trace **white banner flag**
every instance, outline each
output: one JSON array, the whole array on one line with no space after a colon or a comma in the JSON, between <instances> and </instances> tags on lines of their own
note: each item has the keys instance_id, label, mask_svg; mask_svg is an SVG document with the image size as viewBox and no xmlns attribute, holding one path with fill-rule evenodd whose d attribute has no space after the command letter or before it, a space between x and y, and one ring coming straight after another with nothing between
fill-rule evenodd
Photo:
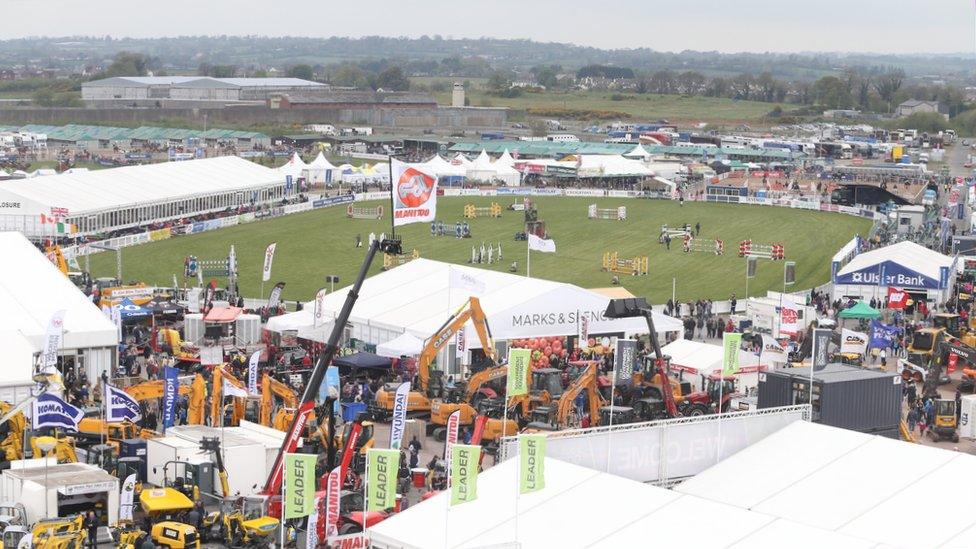
<instances>
[{"instance_id":1,"label":"white banner flag","mask_svg":"<svg viewBox=\"0 0 976 549\"><path fill-rule=\"evenodd\" d=\"M231 383L227 379L223 379L222 389L223 391L223 397L239 397L244 398L248 397L248 393L243 389Z\"/></svg>"},{"instance_id":2,"label":"white banner flag","mask_svg":"<svg viewBox=\"0 0 976 549\"><path fill-rule=\"evenodd\" d=\"M322 288L315 294L313 313L313 326L316 328L320 327L325 324L325 318L324 303L327 293L328 293L326 288Z\"/></svg>"},{"instance_id":3,"label":"white banner flag","mask_svg":"<svg viewBox=\"0 0 976 549\"><path fill-rule=\"evenodd\" d=\"M393 410L391 421L390 440L390 449L398 449L401 447L403 435L405 430L410 386L410 382L403 382L398 387L395 394Z\"/></svg>"},{"instance_id":4,"label":"white banner flag","mask_svg":"<svg viewBox=\"0 0 976 549\"><path fill-rule=\"evenodd\" d=\"M248 365L248 392L252 395L256 396L260 394L257 387L258 379L258 370L261 351L255 351L250 357Z\"/></svg>"},{"instance_id":5,"label":"white banner flag","mask_svg":"<svg viewBox=\"0 0 976 549\"><path fill-rule=\"evenodd\" d=\"M556 253L556 246L554 241L550 239L543 239L533 234L530 233L527 235L528 239L528 245L529 249L546 253Z\"/></svg>"},{"instance_id":6,"label":"white banner flag","mask_svg":"<svg viewBox=\"0 0 976 549\"><path fill-rule=\"evenodd\" d=\"M120 521L133 521L134 492L137 479L137 475L134 473L128 476L123 483L121 488L121 492L118 517Z\"/></svg>"},{"instance_id":7,"label":"white banner flag","mask_svg":"<svg viewBox=\"0 0 976 549\"><path fill-rule=\"evenodd\" d=\"M463 269L456 268L452 266L450 269L450 276L449 287L467 290L476 294L483 294L486 290L486 286L484 282L477 277Z\"/></svg>"},{"instance_id":8,"label":"white banner flag","mask_svg":"<svg viewBox=\"0 0 976 549\"><path fill-rule=\"evenodd\" d=\"M461 411L460 409L453 412L448 418L445 449L445 460L446 466L445 470L449 472L451 471L451 449L453 445L457 444L458 438Z\"/></svg>"},{"instance_id":9,"label":"white banner flag","mask_svg":"<svg viewBox=\"0 0 976 549\"><path fill-rule=\"evenodd\" d=\"M789 300L783 298L780 316L780 334L786 336L793 336L798 334L800 330L799 326L798 311L796 304Z\"/></svg>"},{"instance_id":10,"label":"white banner flag","mask_svg":"<svg viewBox=\"0 0 976 549\"><path fill-rule=\"evenodd\" d=\"M266 282L270 280L273 261L276 248L276 242L268 245L265 253L262 272L262 281Z\"/></svg>"},{"instance_id":11,"label":"white banner flag","mask_svg":"<svg viewBox=\"0 0 976 549\"><path fill-rule=\"evenodd\" d=\"M325 534L327 539L331 538L338 535L338 526L341 511L340 504L342 483L340 477L341 467L336 467L329 473L327 483L326 510L326 515Z\"/></svg>"},{"instance_id":12,"label":"white banner flag","mask_svg":"<svg viewBox=\"0 0 976 549\"><path fill-rule=\"evenodd\" d=\"M842 334L840 350L841 353L855 353L864 355L866 352L868 341L868 335L864 333L854 331L844 328L846 329L842 329Z\"/></svg>"},{"instance_id":13,"label":"white banner flag","mask_svg":"<svg viewBox=\"0 0 976 549\"><path fill-rule=\"evenodd\" d=\"M64 328L63 326L66 310L58 310L51 316L46 333L41 366L44 373L53 373L56 369L58 353L61 347Z\"/></svg>"},{"instance_id":14,"label":"white banner flag","mask_svg":"<svg viewBox=\"0 0 976 549\"><path fill-rule=\"evenodd\" d=\"M318 534L319 510L321 503L321 498L315 497L312 512L308 515L306 529L306 534L305 547L308 549L314 549L318 547Z\"/></svg>"},{"instance_id":15,"label":"white banner flag","mask_svg":"<svg viewBox=\"0 0 976 549\"><path fill-rule=\"evenodd\" d=\"M400 226L413 223L434 221L436 214L437 186L436 177L423 172L414 166L392 159L391 164L394 207L393 212L394 226Z\"/></svg>"},{"instance_id":16,"label":"white banner flag","mask_svg":"<svg viewBox=\"0 0 976 549\"><path fill-rule=\"evenodd\" d=\"M774 338L766 334L762 334L762 347L760 355L761 359L765 361L783 363L787 362L788 357L785 350Z\"/></svg>"}]
</instances>

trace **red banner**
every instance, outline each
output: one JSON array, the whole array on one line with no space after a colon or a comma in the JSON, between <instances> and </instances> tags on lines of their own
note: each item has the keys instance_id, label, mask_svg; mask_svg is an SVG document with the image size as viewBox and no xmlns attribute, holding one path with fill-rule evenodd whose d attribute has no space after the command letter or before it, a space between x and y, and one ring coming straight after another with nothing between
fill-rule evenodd
<instances>
[{"instance_id":1,"label":"red banner","mask_svg":"<svg viewBox=\"0 0 976 549\"><path fill-rule=\"evenodd\" d=\"M338 527L340 515L341 475L341 468L335 468L329 473L327 484L326 509L326 514L325 539L332 538L338 534Z\"/></svg>"},{"instance_id":2,"label":"red banner","mask_svg":"<svg viewBox=\"0 0 976 549\"><path fill-rule=\"evenodd\" d=\"M949 354L948 360L947 373L952 373L956 371L958 360L958 355L954 352Z\"/></svg>"},{"instance_id":3,"label":"red banner","mask_svg":"<svg viewBox=\"0 0 976 549\"><path fill-rule=\"evenodd\" d=\"M909 294L903 290L892 287L888 287L888 309L903 309L907 306L909 298Z\"/></svg>"}]
</instances>

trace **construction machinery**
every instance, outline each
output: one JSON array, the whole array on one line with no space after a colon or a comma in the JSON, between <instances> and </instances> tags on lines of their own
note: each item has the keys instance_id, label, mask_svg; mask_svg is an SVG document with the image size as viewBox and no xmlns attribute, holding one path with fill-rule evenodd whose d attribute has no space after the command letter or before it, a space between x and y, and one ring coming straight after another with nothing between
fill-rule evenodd
<instances>
[{"instance_id":1,"label":"construction machinery","mask_svg":"<svg viewBox=\"0 0 976 549\"><path fill-rule=\"evenodd\" d=\"M60 437L52 436L35 436L30 438L30 444L33 458L48 457L56 457L58 463L75 463L78 461L74 438L65 436ZM47 443L51 443L51 450L45 454L41 447Z\"/></svg>"},{"instance_id":2,"label":"construction machinery","mask_svg":"<svg viewBox=\"0 0 976 549\"><path fill-rule=\"evenodd\" d=\"M579 427L582 419L575 406L576 398L585 391L590 422L597 422L600 414L600 408L606 404L597 387L597 370L596 363L591 363L587 369L571 383L569 387L561 393L555 404L538 406L531 411L531 419L526 428L531 431L556 430Z\"/></svg>"},{"instance_id":3,"label":"construction machinery","mask_svg":"<svg viewBox=\"0 0 976 549\"><path fill-rule=\"evenodd\" d=\"M453 343L455 334L462 330L467 322L471 320L486 355L493 363L495 359L494 344L479 299L472 296L427 340L419 356L417 377L419 386L409 392L407 407L408 412L430 412L433 400L440 399L444 391L443 371L431 369L440 350L449 344ZM393 413L395 393L399 383L387 383L375 394L375 403L370 410L374 417L385 418ZM462 390L464 401L444 403L439 407L438 419L441 425L446 425L446 419L454 410L462 409L462 416L467 415L468 425L476 414L474 409L467 401L471 391Z\"/></svg>"},{"instance_id":4,"label":"construction machinery","mask_svg":"<svg viewBox=\"0 0 976 549\"><path fill-rule=\"evenodd\" d=\"M938 399L934 401L935 411L935 419L933 425L927 429L930 437L936 441L947 439L955 443L959 443L959 435L957 429L957 416L956 401L949 399Z\"/></svg>"},{"instance_id":5,"label":"construction machinery","mask_svg":"<svg viewBox=\"0 0 976 549\"><path fill-rule=\"evenodd\" d=\"M162 521L153 523L150 534L152 540L156 545L172 549L199 549L201 545L200 537L195 526L176 521Z\"/></svg>"},{"instance_id":6,"label":"construction machinery","mask_svg":"<svg viewBox=\"0 0 976 549\"><path fill-rule=\"evenodd\" d=\"M246 393L245 385L222 366L214 366L212 373L210 412L210 426L237 426L244 417L247 399L243 397L233 397L229 421L224 422L223 384L224 380Z\"/></svg>"},{"instance_id":7,"label":"construction machinery","mask_svg":"<svg viewBox=\"0 0 976 549\"><path fill-rule=\"evenodd\" d=\"M972 366L976 364L976 349L965 344L959 339L954 337L946 331L939 329L932 334L932 341L928 362L920 363L925 369L922 397L939 399L937 387L942 384L950 382L946 369L952 356L955 355L958 367L963 370L964 376L961 388L966 386L967 379L972 379L967 370L972 373ZM913 379L918 379L915 374L916 368L910 371ZM909 351L909 362L911 362L911 351ZM905 370L901 376L906 377Z\"/></svg>"},{"instance_id":8,"label":"construction machinery","mask_svg":"<svg viewBox=\"0 0 976 549\"><path fill-rule=\"evenodd\" d=\"M33 525L31 536L31 547L35 549L81 549L85 546L87 538L87 532L84 527L84 518L82 514L71 517L62 517L41 519Z\"/></svg>"},{"instance_id":9,"label":"construction machinery","mask_svg":"<svg viewBox=\"0 0 976 549\"><path fill-rule=\"evenodd\" d=\"M262 378L259 420L259 424L283 431L287 429L298 405L299 396L292 388L266 373ZM274 405L274 397L281 398L282 406L273 413Z\"/></svg>"},{"instance_id":10,"label":"construction machinery","mask_svg":"<svg viewBox=\"0 0 976 549\"><path fill-rule=\"evenodd\" d=\"M193 548L200 549L200 536L195 526L183 523L182 520L186 513L194 507L194 503L187 495L175 488L167 487L143 490L139 497L142 510L153 524L150 533L152 539L157 545L173 549L184 549Z\"/></svg>"},{"instance_id":11,"label":"construction machinery","mask_svg":"<svg viewBox=\"0 0 976 549\"><path fill-rule=\"evenodd\" d=\"M305 430L305 426L315 407L315 400L327 370L332 364L339 350L339 342L375 256L380 251L396 255L402 252L401 242L397 239L377 239L370 244L354 283L350 289L335 322L327 342L323 347L308 380L294 416L271 469L261 494L267 499L268 514L274 517L281 517L281 503L280 496L283 477L284 454L295 452ZM338 391L331 391L325 403L325 408L331 410L334 400L338 398Z\"/></svg>"},{"instance_id":12,"label":"construction machinery","mask_svg":"<svg viewBox=\"0 0 976 549\"><path fill-rule=\"evenodd\" d=\"M22 459L24 455L24 435L27 425L25 415L21 412L16 412L11 416L9 420L0 425L0 449L3 453L3 464L0 464L0 468L6 469L11 461ZM6 402L0 402L0 415L5 415L13 409L12 405Z\"/></svg>"},{"instance_id":13,"label":"construction machinery","mask_svg":"<svg viewBox=\"0 0 976 549\"><path fill-rule=\"evenodd\" d=\"M172 327L158 328L158 339L154 338L153 342L156 343L155 349L157 352L162 350L161 345L165 345L170 353L177 361L182 362L198 363L200 359L199 356L199 348L182 339L179 331Z\"/></svg>"}]
</instances>

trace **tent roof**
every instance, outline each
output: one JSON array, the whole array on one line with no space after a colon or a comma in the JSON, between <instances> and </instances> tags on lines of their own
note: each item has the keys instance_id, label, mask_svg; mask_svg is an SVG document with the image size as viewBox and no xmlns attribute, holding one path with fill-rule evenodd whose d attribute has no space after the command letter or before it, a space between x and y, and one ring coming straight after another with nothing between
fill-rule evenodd
<instances>
[{"instance_id":1,"label":"tent roof","mask_svg":"<svg viewBox=\"0 0 976 549\"><path fill-rule=\"evenodd\" d=\"M622 155L628 157L638 157L647 158L652 155L640 144L638 144L630 151Z\"/></svg>"},{"instance_id":2,"label":"tent roof","mask_svg":"<svg viewBox=\"0 0 976 549\"><path fill-rule=\"evenodd\" d=\"M276 169L276 171L282 174L297 177L301 175L302 171L310 167L301 158L296 151L289 160L289 161Z\"/></svg>"},{"instance_id":3,"label":"tent roof","mask_svg":"<svg viewBox=\"0 0 976 549\"><path fill-rule=\"evenodd\" d=\"M459 152L453 158L451 162L452 164L459 165L464 167L468 167L473 162L468 159L465 155Z\"/></svg>"},{"instance_id":4,"label":"tent roof","mask_svg":"<svg viewBox=\"0 0 976 549\"><path fill-rule=\"evenodd\" d=\"M391 365L391 361L388 357L384 357L368 352L359 352L349 355L339 357L334 360L334 364L339 367L345 367L353 369L365 368L366 369L375 369L380 368L389 369Z\"/></svg>"},{"instance_id":5,"label":"tent roof","mask_svg":"<svg viewBox=\"0 0 976 549\"><path fill-rule=\"evenodd\" d=\"M417 355L422 351L424 344L422 340L408 333L405 333L392 340L377 346L377 355L384 357L397 358L404 356L412 356Z\"/></svg>"},{"instance_id":6,"label":"tent roof","mask_svg":"<svg viewBox=\"0 0 976 549\"><path fill-rule=\"evenodd\" d=\"M892 262L902 266L907 269L926 276L936 281L940 279L940 267L952 267L954 261L952 257L936 252L910 241L903 241L888 246L859 254L837 272L837 276L842 276L874 267L878 267L885 262Z\"/></svg>"},{"instance_id":7,"label":"tent roof","mask_svg":"<svg viewBox=\"0 0 976 549\"><path fill-rule=\"evenodd\" d=\"M40 349L51 317L57 310L65 310L63 348L72 349L115 346L119 343L116 326L40 252L22 234L15 232L0 232L0 247L4 252L4 259L10 267L0 270L0 308L4 313L0 318L0 333L8 331L19 332L28 338L35 348Z\"/></svg>"},{"instance_id":8,"label":"tent roof","mask_svg":"<svg viewBox=\"0 0 976 549\"><path fill-rule=\"evenodd\" d=\"M976 456L801 421L797 421L733 455L675 488L677 492L730 504L816 528L896 547L976 547L976 517L970 512L976 503L976 493L970 490L945 490L963 478L967 478L976 465ZM905 510L917 508L919 502L930 502L937 493L940 520L952 528L932 529L906 527Z\"/></svg>"},{"instance_id":9,"label":"tent roof","mask_svg":"<svg viewBox=\"0 0 976 549\"><path fill-rule=\"evenodd\" d=\"M33 374L34 354L40 351L40 347L35 345L21 331L11 330L0 330L0 340L4 343L0 348L0 363L5 365L0 371L0 384L11 383L22 383L31 379Z\"/></svg>"},{"instance_id":10,"label":"tent roof","mask_svg":"<svg viewBox=\"0 0 976 549\"><path fill-rule=\"evenodd\" d=\"M368 530L374 547L406 549L433 547L472 548L513 546L530 547L645 547L652 538L655 546L678 546L689 543L689 532L694 532L695 545L702 547L840 547L854 549L868 549L876 544L811 527L800 527L805 536L796 538L797 524L767 515L645 484L574 465L552 458L545 458L545 488L516 498L515 470L519 460L510 459L480 473L477 486L478 498L473 502L447 508L445 499L450 496L443 492L381 522ZM612 512L602 513L599 520L571 520L587 502L614 502ZM761 541L765 545L752 544L753 537Z\"/></svg>"},{"instance_id":11,"label":"tent roof","mask_svg":"<svg viewBox=\"0 0 976 549\"><path fill-rule=\"evenodd\" d=\"M694 374L708 375L722 369L724 354L723 347L717 345L680 338L662 347L662 353L672 357L672 367ZM739 355L740 367L742 372L756 371L760 361L756 355L748 351L740 350Z\"/></svg>"},{"instance_id":12,"label":"tent roof","mask_svg":"<svg viewBox=\"0 0 976 549\"><path fill-rule=\"evenodd\" d=\"M515 162L514 158L510 154L508 149L505 149L500 157L497 159L495 161L496 166L502 166L513 167Z\"/></svg>"},{"instance_id":13,"label":"tent roof","mask_svg":"<svg viewBox=\"0 0 976 549\"><path fill-rule=\"evenodd\" d=\"M132 166L78 173L56 175L28 180L13 179L0 182L0 197L11 195L42 205L67 208L72 216L103 211L230 191L264 187L279 184L284 178L273 170L234 156Z\"/></svg>"},{"instance_id":14,"label":"tent roof","mask_svg":"<svg viewBox=\"0 0 976 549\"><path fill-rule=\"evenodd\" d=\"M858 301L855 305L849 308L842 310L839 314L840 318L863 319L875 319L880 317L881 313L863 301Z\"/></svg>"},{"instance_id":15,"label":"tent roof","mask_svg":"<svg viewBox=\"0 0 976 549\"><path fill-rule=\"evenodd\" d=\"M594 334L615 332L646 333L646 323L641 318L603 319L609 298L573 285L421 258L368 278L364 283L349 321L401 333L406 332L424 340L437 331L447 317L473 295L479 297L495 338L535 337L577 334L576 322L568 320L586 313L591 319L589 330ZM308 305L304 310L270 318L266 328L277 332L311 326L313 305ZM345 299L347 288L327 295L324 303L325 317L332 319L336 317ZM654 322L659 331L681 331L681 322L655 312ZM484 289L478 291L453 285L450 280L465 275L483 285ZM542 321L542 313L552 313L566 320L563 324ZM468 324L468 339L475 347L477 338Z\"/></svg>"},{"instance_id":16,"label":"tent roof","mask_svg":"<svg viewBox=\"0 0 976 549\"><path fill-rule=\"evenodd\" d=\"M215 307L208 311L204 319L205 322L218 323L230 323L235 321L243 312L243 308L233 307Z\"/></svg>"},{"instance_id":17,"label":"tent roof","mask_svg":"<svg viewBox=\"0 0 976 549\"><path fill-rule=\"evenodd\" d=\"M306 166L310 169L321 170L328 170L335 169L335 166L328 161L325 157L321 150L313 161Z\"/></svg>"}]
</instances>

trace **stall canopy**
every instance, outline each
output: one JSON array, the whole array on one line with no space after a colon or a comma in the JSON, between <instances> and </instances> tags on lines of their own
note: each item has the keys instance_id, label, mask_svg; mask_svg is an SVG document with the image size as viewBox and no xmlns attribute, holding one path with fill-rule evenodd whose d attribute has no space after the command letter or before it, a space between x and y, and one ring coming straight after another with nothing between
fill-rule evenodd
<instances>
[{"instance_id":1,"label":"stall canopy","mask_svg":"<svg viewBox=\"0 0 976 549\"><path fill-rule=\"evenodd\" d=\"M841 319L876 319L882 315L878 310L871 307L863 301L858 301L855 305L849 308L842 310L839 315Z\"/></svg>"},{"instance_id":2,"label":"stall canopy","mask_svg":"<svg viewBox=\"0 0 976 549\"><path fill-rule=\"evenodd\" d=\"M0 247L3 251L7 267L0 270L0 309L3 313L0 317L0 333L9 331L18 332L27 337L35 348L40 349L52 315L59 310L65 310L63 349L80 349L102 347L113 347L119 343L116 326L33 245L19 232L1 232L0 237Z\"/></svg>"},{"instance_id":3,"label":"stall canopy","mask_svg":"<svg viewBox=\"0 0 976 549\"><path fill-rule=\"evenodd\" d=\"M724 352L722 346L685 339L679 339L662 347L662 353L671 357L672 368L694 374L705 376L722 371ZM751 352L740 350L739 355L740 372L744 373L755 372L761 369L758 357Z\"/></svg>"},{"instance_id":4,"label":"stall canopy","mask_svg":"<svg viewBox=\"0 0 976 549\"><path fill-rule=\"evenodd\" d=\"M874 542L876 547L904 547L957 548L976 547L976 492L966 489L947 489L970 477L976 466L976 456L802 421L797 421L733 455L676 487L675 491L762 513L815 528ZM916 528L906 523L906 509L916 509L921 501L929 501L938 508L939 522L945 528Z\"/></svg>"},{"instance_id":5,"label":"stall canopy","mask_svg":"<svg viewBox=\"0 0 976 549\"><path fill-rule=\"evenodd\" d=\"M579 318L589 319L589 334L647 334L647 326L642 318L609 319L604 317L609 298L573 285L420 258L369 278L365 281L350 319L352 337L374 344L384 343L404 333L425 341L440 328L444 321L472 296L478 296L487 318L495 339L577 335ZM308 304L303 310L268 319L267 329L274 332L311 329L313 304ZM349 287L327 295L324 302L325 317L330 320L336 318ZM655 313L654 322L658 332L682 332L681 321ZM469 348L481 347L470 323L464 329Z\"/></svg>"},{"instance_id":6,"label":"stall canopy","mask_svg":"<svg viewBox=\"0 0 976 549\"><path fill-rule=\"evenodd\" d=\"M376 354L382 357L398 358L402 356L412 356L419 355L423 348L424 342L420 339L408 333L405 333L392 340L377 346Z\"/></svg>"},{"instance_id":7,"label":"stall canopy","mask_svg":"<svg viewBox=\"0 0 976 549\"><path fill-rule=\"evenodd\" d=\"M172 315L178 314L184 311L183 307L177 303L160 296L156 296L148 305L151 310L153 315L157 316Z\"/></svg>"},{"instance_id":8,"label":"stall canopy","mask_svg":"<svg viewBox=\"0 0 976 549\"><path fill-rule=\"evenodd\" d=\"M334 364L341 369L357 370L358 369L388 369L392 366L389 358L366 352L360 352L353 354L339 357L334 360Z\"/></svg>"},{"instance_id":9,"label":"stall canopy","mask_svg":"<svg viewBox=\"0 0 976 549\"><path fill-rule=\"evenodd\" d=\"M149 309L136 304L130 298L125 298L117 305L121 316L124 321L146 318L152 316L152 311Z\"/></svg>"},{"instance_id":10,"label":"stall canopy","mask_svg":"<svg viewBox=\"0 0 976 549\"><path fill-rule=\"evenodd\" d=\"M838 271L833 280L834 284L843 284L881 286L918 289L944 289L948 287L950 278L953 274L955 259L910 241L904 241L857 255Z\"/></svg>"},{"instance_id":11,"label":"stall canopy","mask_svg":"<svg viewBox=\"0 0 976 549\"><path fill-rule=\"evenodd\" d=\"M687 545L693 537L695 547L757 549L786 547L804 549L824 548L869 549L875 544L844 535L799 525L793 522L618 477L551 458L545 458L545 488L516 497L515 469L520 460L509 459L481 473L477 482L477 500L461 505L447 507L448 493L443 492L381 522L369 530L372 547L383 549L408 549L442 547L471 549L493 547L615 548L624 547L678 547ZM579 515L580 505L612 504L612 512L603 513L598 520L566 520Z\"/></svg>"},{"instance_id":12,"label":"stall canopy","mask_svg":"<svg viewBox=\"0 0 976 549\"><path fill-rule=\"evenodd\" d=\"M215 307L208 311L203 321L210 323L232 323L236 321L238 317L243 313L243 309L236 307Z\"/></svg>"}]
</instances>

